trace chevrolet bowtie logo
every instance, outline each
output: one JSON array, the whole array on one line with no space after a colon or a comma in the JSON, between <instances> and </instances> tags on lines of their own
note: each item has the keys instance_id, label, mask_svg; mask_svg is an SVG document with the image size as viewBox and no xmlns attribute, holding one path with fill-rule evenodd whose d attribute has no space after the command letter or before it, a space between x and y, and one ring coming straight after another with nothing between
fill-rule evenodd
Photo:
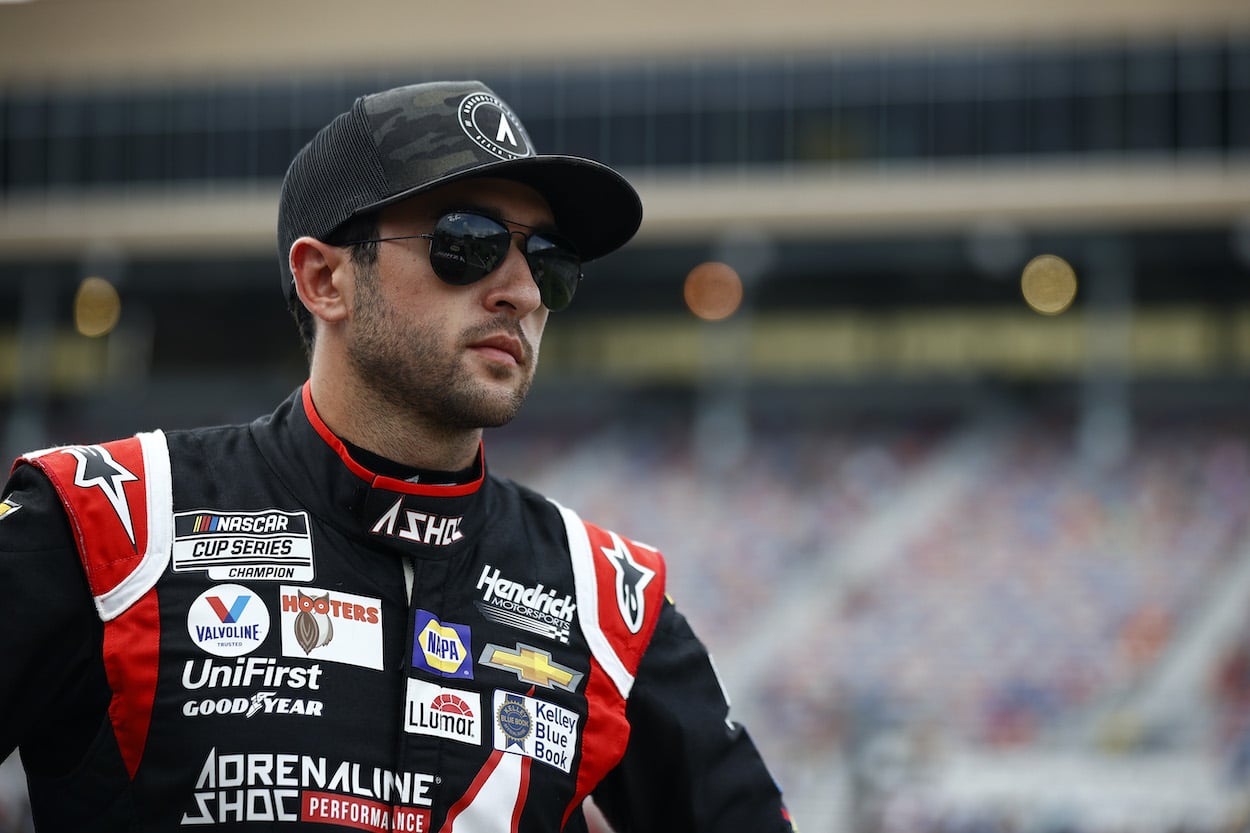
<instances>
[{"instance_id":1,"label":"chevrolet bowtie logo","mask_svg":"<svg viewBox=\"0 0 1250 833\"><path fill-rule=\"evenodd\" d=\"M480 664L514 673L521 681L549 688L558 688L571 692L575 692L584 674L554 662L550 653L517 642L513 650L494 644L487 644L479 659Z\"/></svg>"}]
</instances>

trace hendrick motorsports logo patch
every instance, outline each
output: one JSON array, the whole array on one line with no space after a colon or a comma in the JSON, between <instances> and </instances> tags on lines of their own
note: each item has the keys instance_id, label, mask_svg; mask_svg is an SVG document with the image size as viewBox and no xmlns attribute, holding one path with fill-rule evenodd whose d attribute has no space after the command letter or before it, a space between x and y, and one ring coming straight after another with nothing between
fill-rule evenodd
<instances>
[{"instance_id":1,"label":"hendrick motorsports logo patch","mask_svg":"<svg viewBox=\"0 0 1250 833\"><path fill-rule=\"evenodd\" d=\"M234 584L222 584L205 591L193 602L188 611L187 626L190 637L200 648L213 655L225 657L235 657L250 653L262 643L269 632L270 614L265 604L248 588Z\"/></svg>"},{"instance_id":2,"label":"hendrick motorsports logo patch","mask_svg":"<svg viewBox=\"0 0 1250 833\"><path fill-rule=\"evenodd\" d=\"M540 583L535 586L530 586L503 578L500 570L486 564L476 585L483 597L474 603L484 617L500 624L521 629L567 644L577 605L569 594L562 595Z\"/></svg>"},{"instance_id":3,"label":"hendrick motorsports logo patch","mask_svg":"<svg viewBox=\"0 0 1250 833\"><path fill-rule=\"evenodd\" d=\"M578 746L578 727L579 717L576 713L541 700L496 689L494 693L494 749L524 755L566 772L571 772L572 759Z\"/></svg>"},{"instance_id":4,"label":"hendrick motorsports logo patch","mask_svg":"<svg viewBox=\"0 0 1250 833\"><path fill-rule=\"evenodd\" d=\"M206 510L175 514L174 519L174 537L172 549L172 565L175 572L206 571L213 580L274 580L309 581L314 578L313 559L308 516L306 512L287 512L273 509L253 512Z\"/></svg>"}]
</instances>

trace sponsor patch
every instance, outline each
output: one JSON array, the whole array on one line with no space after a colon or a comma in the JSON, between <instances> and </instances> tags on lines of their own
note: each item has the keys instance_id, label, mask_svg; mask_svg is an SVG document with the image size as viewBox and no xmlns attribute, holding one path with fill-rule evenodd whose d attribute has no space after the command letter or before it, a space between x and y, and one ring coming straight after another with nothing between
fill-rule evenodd
<instances>
[{"instance_id":1,"label":"sponsor patch","mask_svg":"<svg viewBox=\"0 0 1250 833\"><path fill-rule=\"evenodd\" d=\"M618 608L624 622L631 633L638 633L645 618L645 588L655 576L655 571L636 562L621 538L615 532L609 532L613 543L613 548L600 547L601 551L615 569L615 585Z\"/></svg>"},{"instance_id":2,"label":"sponsor patch","mask_svg":"<svg viewBox=\"0 0 1250 833\"><path fill-rule=\"evenodd\" d=\"M21 504L14 502L10 495L0 502L0 521L11 516L21 508Z\"/></svg>"},{"instance_id":3,"label":"sponsor patch","mask_svg":"<svg viewBox=\"0 0 1250 833\"><path fill-rule=\"evenodd\" d=\"M220 753L213 747L201 767L180 824L184 826L217 825L245 822L275 822L328 824L378 833L397 831L429 831L434 776L426 773L388 770L357 762L314 756L268 752Z\"/></svg>"},{"instance_id":4,"label":"sponsor patch","mask_svg":"<svg viewBox=\"0 0 1250 833\"><path fill-rule=\"evenodd\" d=\"M484 566L476 588L482 592L482 599L474 603L484 617L499 624L521 629L567 644L576 608L573 598L567 594L560 596L555 589L547 588L541 583L532 587L503 578L500 571L488 564Z\"/></svg>"},{"instance_id":5,"label":"sponsor patch","mask_svg":"<svg viewBox=\"0 0 1250 833\"><path fill-rule=\"evenodd\" d=\"M382 613L379 599L317 588L281 585L281 608L282 652L284 656L337 662L378 670L382 670Z\"/></svg>"},{"instance_id":6,"label":"sponsor patch","mask_svg":"<svg viewBox=\"0 0 1250 833\"><path fill-rule=\"evenodd\" d=\"M473 679L473 669L470 626L440 622L437 617L425 610L416 610L412 661L413 666L441 676L460 679Z\"/></svg>"},{"instance_id":7,"label":"sponsor patch","mask_svg":"<svg viewBox=\"0 0 1250 833\"><path fill-rule=\"evenodd\" d=\"M131 513L123 486L125 482L138 481L138 477L115 460L108 450L100 446L80 446L63 448L63 453L69 454L78 460L73 484L81 488L98 488L105 495L118 519L125 530L132 545L137 546Z\"/></svg>"},{"instance_id":8,"label":"sponsor patch","mask_svg":"<svg viewBox=\"0 0 1250 833\"><path fill-rule=\"evenodd\" d=\"M270 580L311 581L314 577L313 557L308 515L304 512L289 512L272 509L246 512L215 510L203 510L175 514L174 519L174 538L172 548L172 565L175 572L206 571L212 580Z\"/></svg>"},{"instance_id":9,"label":"sponsor patch","mask_svg":"<svg viewBox=\"0 0 1250 833\"><path fill-rule=\"evenodd\" d=\"M223 657L238 657L249 653L257 648L269 634L270 614L264 602L249 588L234 584L220 584L198 595L188 610L187 623L188 633L197 646L211 654Z\"/></svg>"},{"instance_id":10,"label":"sponsor patch","mask_svg":"<svg viewBox=\"0 0 1250 833\"><path fill-rule=\"evenodd\" d=\"M521 682L575 692L582 678L583 674L554 661L550 653L517 642L514 648L510 649L496 644L487 644L478 661L483 665L514 673Z\"/></svg>"},{"instance_id":11,"label":"sponsor patch","mask_svg":"<svg viewBox=\"0 0 1250 833\"><path fill-rule=\"evenodd\" d=\"M321 717L325 704L319 699L297 696L319 690L322 670L319 664L308 666L294 666L281 664L273 657L239 657L231 664L207 658L202 660L187 660L180 680L184 691L197 693L200 697L184 701L181 712L187 717L226 715L250 718L257 715L293 715ZM244 691L226 692L221 689L247 689ZM264 690L252 691L255 686L262 686Z\"/></svg>"},{"instance_id":12,"label":"sponsor patch","mask_svg":"<svg viewBox=\"0 0 1250 833\"><path fill-rule=\"evenodd\" d=\"M401 495L392 505L370 528L371 533L431 546L447 546L461 540L464 536L460 528L463 516L446 517L416 510L403 510L404 499Z\"/></svg>"},{"instance_id":13,"label":"sponsor patch","mask_svg":"<svg viewBox=\"0 0 1250 833\"><path fill-rule=\"evenodd\" d=\"M407 682L407 693L405 705L405 732L433 736L479 746L482 738L481 705L480 693L442 687L436 684L410 677Z\"/></svg>"},{"instance_id":14,"label":"sponsor patch","mask_svg":"<svg viewBox=\"0 0 1250 833\"><path fill-rule=\"evenodd\" d=\"M493 744L495 749L526 756L557 768L567 773L571 771L572 759L578 746L578 727L579 717L576 713L539 699L500 690L495 690L493 700L494 725Z\"/></svg>"}]
</instances>

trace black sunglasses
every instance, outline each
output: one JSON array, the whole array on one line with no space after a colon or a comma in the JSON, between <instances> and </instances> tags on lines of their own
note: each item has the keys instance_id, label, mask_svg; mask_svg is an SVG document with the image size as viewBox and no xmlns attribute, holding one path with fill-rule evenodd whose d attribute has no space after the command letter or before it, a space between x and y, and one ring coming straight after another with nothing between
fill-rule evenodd
<instances>
[{"instance_id":1,"label":"black sunglasses","mask_svg":"<svg viewBox=\"0 0 1250 833\"><path fill-rule=\"evenodd\" d=\"M558 311L568 306L582 276L580 256L570 242L551 232L527 232L513 231L496 219L471 212L452 212L444 215L436 222L432 233L426 233L350 241L341 245L419 238L430 240L430 263L435 274L447 284L465 286L480 280L497 268L507 256L514 234L524 238L523 252L543 303L549 310Z\"/></svg>"}]
</instances>

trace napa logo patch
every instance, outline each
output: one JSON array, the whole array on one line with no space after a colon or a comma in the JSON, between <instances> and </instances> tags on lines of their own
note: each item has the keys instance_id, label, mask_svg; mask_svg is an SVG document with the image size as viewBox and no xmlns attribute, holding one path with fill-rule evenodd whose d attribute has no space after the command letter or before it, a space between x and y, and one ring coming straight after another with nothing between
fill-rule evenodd
<instances>
[{"instance_id":1,"label":"napa logo patch","mask_svg":"<svg viewBox=\"0 0 1250 833\"><path fill-rule=\"evenodd\" d=\"M238 657L252 652L265 640L270 628L270 613L264 602L249 588L234 584L221 584L201 593L190 606L187 617L188 633L196 645L208 653L223 657Z\"/></svg>"},{"instance_id":2,"label":"napa logo patch","mask_svg":"<svg viewBox=\"0 0 1250 833\"><path fill-rule=\"evenodd\" d=\"M206 509L175 514L172 550L172 567L175 572L206 571L211 579L220 581L239 580L269 580L310 581L314 578L313 557L308 514L304 512L289 512L273 509L247 512Z\"/></svg>"},{"instance_id":3,"label":"napa logo patch","mask_svg":"<svg viewBox=\"0 0 1250 833\"><path fill-rule=\"evenodd\" d=\"M405 732L433 736L473 745L480 745L482 741L482 721L481 698L478 692L447 688L437 684L413 678L408 678L405 707Z\"/></svg>"},{"instance_id":4,"label":"napa logo patch","mask_svg":"<svg viewBox=\"0 0 1250 833\"><path fill-rule=\"evenodd\" d=\"M13 501L11 496L9 496L0 501L0 521L10 517L20 509L22 505Z\"/></svg>"},{"instance_id":5,"label":"napa logo patch","mask_svg":"<svg viewBox=\"0 0 1250 833\"><path fill-rule=\"evenodd\" d=\"M494 730L493 743L495 749L532 758L568 773L578 746L579 728L579 714L539 699L496 689L493 698Z\"/></svg>"},{"instance_id":6,"label":"napa logo patch","mask_svg":"<svg viewBox=\"0 0 1250 833\"><path fill-rule=\"evenodd\" d=\"M473 679L473 668L470 626L442 622L433 614L424 610L416 610L412 662L413 666L444 677L459 679Z\"/></svg>"},{"instance_id":7,"label":"napa logo patch","mask_svg":"<svg viewBox=\"0 0 1250 833\"><path fill-rule=\"evenodd\" d=\"M383 651L381 601L376 598L312 587L281 585L280 590L280 608L283 656L332 661L382 671Z\"/></svg>"}]
</instances>

